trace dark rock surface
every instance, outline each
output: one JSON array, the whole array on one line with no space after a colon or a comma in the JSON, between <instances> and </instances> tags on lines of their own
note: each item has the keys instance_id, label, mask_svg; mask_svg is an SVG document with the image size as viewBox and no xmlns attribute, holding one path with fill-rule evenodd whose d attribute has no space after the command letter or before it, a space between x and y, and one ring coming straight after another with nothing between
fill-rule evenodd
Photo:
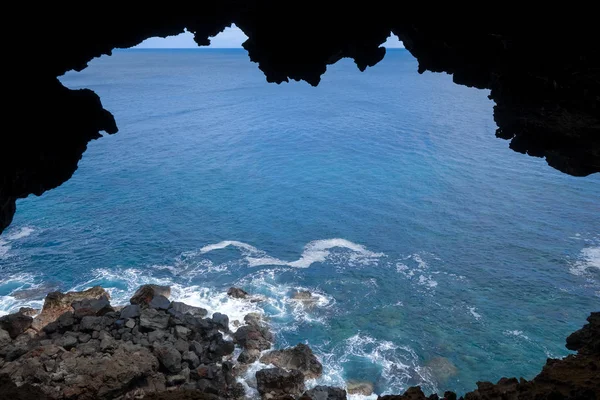
<instances>
[{"instance_id":1,"label":"dark rock surface","mask_svg":"<svg viewBox=\"0 0 600 400\"><path fill-rule=\"evenodd\" d=\"M346 390L339 388L327 386L316 386L316 387L305 392L300 398L302 400L346 400L347 398Z\"/></svg>"},{"instance_id":2,"label":"dark rock surface","mask_svg":"<svg viewBox=\"0 0 600 400\"><path fill-rule=\"evenodd\" d=\"M234 333L233 337L235 342L245 349L266 350L272 347L273 336L268 327L257 325L247 325L241 327Z\"/></svg>"},{"instance_id":3,"label":"dark rock surface","mask_svg":"<svg viewBox=\"0 0 600 400\"><path fill-rule=\"evenodd\" d=\"M14 339L21 334L31 327L33 321L32 317L19 313L15 313L4 316L0 318L0 328L6 331L12 339Z\"/></svg>"},{"instance_id":4,"label":"dark rock surface","mask_svg":"<svg viewBox=\"0 0 600 400\"><path fill-rule=\"evenodd\" d=\"M32 327L37 330L40 330L50 323L56 321L58 317L69 311L72 312L74 311L72 304L76 302L80 302L86 300L91 300L103 298L110 299L110 295L101 286L96 286L86 290L78 292L70 292L66 293L58 292L51 292L46 296L41 313L35 317Z\"/></svg>"},{"instance_id":5,"label":"dark rock surface","mask_svg":"<svg viewBox=\"0 0 600 400\"><path fill-rule=\"evenodd\" d=\"M169 311L174 315L179 315L179 314L183 315L188 314L201 317L205 317L208 313L205 309L198 307L191 306L181 302L177 302L173 301L171 304Z\"/></svg>"},{"instance_id":6,"label":"dark rock surface","mask_svg":"<svg viewBox=\"0 0 600 400\"><path fill-rule=\"evenodd\" d=\"M304 375L299 371L295 370L287 371L281 368L271 368L261 370L256 373L257 385L257 389L263 399L275 399L282 398L286 396L291 396L296 397L303 393L305 388L304 379Z\"/></svg>"},{"instance_id":7,"label":"dark rock surface","mask_svg":"<svg viewBox=\"0 0 600 400\"><path fill-rule=\"evenodd\" d=\"M205 318L187 313L174 315L166 310L128 306L119 311L108 311L103 299L100 303L91 302L84 308L94 310L98 315L80 315L71 308L39 332L29 328L15 336L0 327L0 395L13 394L10 398L61 399L124 399L143 398L168 399L183 398L240 399L244 397L244 390L235 377L258 357L262 348L271 346L272 336L267 325L256 314L247 320L252 323L241 327L234 334L237 343L243 347L236 363L231 359L235 344L224 339L219 329L223 327L213 318ZM561 360L549 359L540 374L531 381L503 378L496 383L477 382L478 389L464 395L464 400L600 400L600 313L591 313L587 325L567 338L567 347L578 352ZM343 400L347 395L343 389L320 386L305 392L305 380L319 375L322 368L308 347L301 344L293 348L268 352L261 361L283 366L256 372L257 387L263 399ZM442 397L435 394L426 397L418 387L408 389L403 395L380 396L380 400L435 400ZM369 395L373 385L348 381L348 393ZM151 321L166 321L165 328L142 328L143 315L151 315ZM23 329L20 321L31 317L18 313L2 320L19 322L17 332ZM102 294L100 289L75 294L79 301L86 300L81 293ZM448 400L458 398L453 392L446 392L443 397ZM447 371L448 361L437 360L435 364L442 364ZM54 308L69 309L66 302ZM60 296L50 296L50 304Z\"/></svg>"},{"instance_id":8,"label":"dark rock surface","mask_svg":"<svg viewBox=\"0 0 600 400\"><path fill-rule=\"evenodd\" d=\"M234 343L225 340L219 331L220 325L213 320L190 314L180 319L163 309L141 308L137 305L125 306L120 312L108 311L113 309L104 297L97 299L82 299L78 294L80 304L74 304L74 311L67 311L40 331L30 330L12 337L7 330L0 329L0 373L7 390L19 386L41 390L43 394L36 398L64 399L92 399L135 398L159 391L185 389L224 399L243 397L244 391L235 381L232 364L225 360L234 350ZM31 324L31 317L17 313L4 318L17 333L25 328L19 321L27 319ZM67 310L66 303L59 306Z\"/></svg>"},{"instance_id":9,"label":"dark rock surface","mask_svg":"<svg viewBox=\"0 0 600 400\"><path fill-rule=\"evenodd\" d=\"M311 350L307 345L301 343L293 347L281 350L274 350L269 352L261 357L260 361L265 364L272 364L277 367L289 370L293 369L298 370L303 373L306 379L314 379L319 377L322 375L323 367Z\"/></svg>"},{"instance_id":10,"label":"dark rock surface","mask_svg":"<svg viewBox=\"0 0 600 400\"><path fill-rule=\"evenodd\" d=\"M131 305L139 305L144 308L148 306L151 303L155 296L162 296L168 299L171 291L170 287L151 284L147 284L140 287L135 293L130 300Z\"/></svg>"},{"instance_id":11,"label":"dark rock surface","mask_svg":"<svg viewBox=\"0 0 600 400\"><path fill-rule=\"evenodd\" d=\"M498 126L496 136L510 141L510 149L538 157L545 157L549 165L569 174L583 176L600 170L600 55L595 24L586 21L589 16L587 9L571 7L575 15L565 19L562 9L548 10L544 18L504 18L501 23L489 21L489 13L481 11L467 18L443 20L410 18L398 5L387 5L385 13L380 3L342 3L328 8L284 2L274 7L268 2L243 2L224 0L213 4L195 3L182 8L172 4L146 11L144 18L139 18L136 9L115 11L113 7L100 7L93 12L70 15L48 3L32 14L25 3L14 10L15 23L35 27L30 33L12 37L7 44L14 57L7 72L11 78L4 89L6 97L12 99L5 113L7 126L20 126L18 131L9 131L1 138L0 153L0 233L11 221L16 208L16 199L42 193L59 185L71 177L89 142L101 137L100 131L116 134L117 126L111 113L104 109L98 96L89 89L70 90L56 79L67 71L84 69L89 61L116 48L131 47L150 37L175 35L189 29L198 45L210 44L209 38L234 23L249 37L242 45L270 83L301 79L316 86L327 67L344 57L351 57L361 71L378 63L386 53L381 46L392 31L419 62L418 71L449 72L457 84L491 90L490 97L495 103L494 118ZM30 42L37 44L34 52L24 50ZM37 40L38 32L44 32L44 41ZM562 29L556 29L556 21L563 21ZM556 57L556 48L562 49L561 57Z\"/></svg>"},{"instance_id":12,"label":"dark rock surface","mask_svg":"<svg viewBox=\"0 0 600 400\"><path fill-rule=\"evenodd\" d=\"M353 380L346 381L346 390L349 395L357 394L369 396L373 393L374 389L374 385L370 382Z\"/></svg>"},{"instance_id":13,"label":"dark rock surface","mask_svg":"<svg viewBox=\"0 0 600 400\"><path fill-rule=\"evenodd\" d=\"M230 297L242 299L246 299L247 298L249 294L244 290L240 288L234 287L232 287L228 289L227 293Z\"/></svg>"}]
</instances>

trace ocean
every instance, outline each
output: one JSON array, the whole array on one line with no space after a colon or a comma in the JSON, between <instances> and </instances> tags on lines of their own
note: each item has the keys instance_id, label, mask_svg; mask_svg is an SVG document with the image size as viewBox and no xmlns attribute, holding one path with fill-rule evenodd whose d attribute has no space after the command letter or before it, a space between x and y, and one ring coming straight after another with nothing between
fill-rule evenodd
<instances>
[{"instance_id":1,"label":"ocean","mask_svg":"<svg viewBox=\"0 0 600 400\"><path fill-rule=\"evenodd\" d=\"M399 393L413 385L421 385L426 392L452 390L462 393L474 389L476 380L496 381L503 376L535 377L548 357L566 357L565 340L600 303L600 176L571 177L548 167L544 160L516 153L494 136L493 105L486 91L454 85L449 74L417 73L417 61L405 50L390 50L382 62L362 74L348 58L328 67L318 88L303 82L269 84L244 50L188 49L184 50L123 50L91 62L87 69L60 77L66 87L93 89L115 117L121 132L91 142L72 179L42 196L19 200L13 224L0 237L0 313L7 313L27 304L39 308L47 291L79 290L98 284L110 290L113 304L124 304L139 285L149 282L172 285L174 298L240 319L250 311L264 312L276 333L276 348L309 343L325 367L323 377L309 383L344 386L349 379L371 381L377 394ZM231 299L224 293L232 285L266 297L261 304ZM308 308L292 299L296 290L310 290L319 300Z\"/></svg>"}]
</instances>

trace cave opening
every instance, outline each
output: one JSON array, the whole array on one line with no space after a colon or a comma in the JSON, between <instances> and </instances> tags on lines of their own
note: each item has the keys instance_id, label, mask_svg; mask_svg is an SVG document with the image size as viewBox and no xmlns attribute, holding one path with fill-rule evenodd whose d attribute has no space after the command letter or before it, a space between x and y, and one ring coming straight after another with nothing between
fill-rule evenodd
<instances>
[{"instance_id":1,"label":"cave opening","mask_svg":"<svg viewBox=\"0 0 600 400\"><path fill-rule=\"evenodd\" d=\"M243 49L179 50L150 50L115 51L113 56L94 60L82 72L66 74L60 81L71 89L90 88L101 97L103 106L114 114L121 132L90 143L72 179L41 197L19 200L19 210L2 240L1 268L8 278L0 286L6 312L23 303L37 307L50 289L79 290L98 284L110 290L114 303L125 302L141 283L169 284L176 298L212 311L226 309L231 320L243 320L245 312L258 311L270 316L282 346L306 339L324 361L324 382L344 386L347 380L369 381L377 393L397 393L418 384L428 393L450 389L463 393L474 388L474 382L516 375L532 378L548 356L564 356L563 337L578 328L598 297L597 218L593 203L598 194L598 177L575 178L547 168L544 161L506 151L507 142L496 139L489 91L454 85L449 74L417 73L417 61L405 49L389 50L381 62L361 73L349 58L329 66L317 89L303 83L269 85ZM234 283L268 299L264 308L235 308L224 293ZM317 306L299 305L293 297L301 291L311 291Z\"/></svg>"}]
</instances>

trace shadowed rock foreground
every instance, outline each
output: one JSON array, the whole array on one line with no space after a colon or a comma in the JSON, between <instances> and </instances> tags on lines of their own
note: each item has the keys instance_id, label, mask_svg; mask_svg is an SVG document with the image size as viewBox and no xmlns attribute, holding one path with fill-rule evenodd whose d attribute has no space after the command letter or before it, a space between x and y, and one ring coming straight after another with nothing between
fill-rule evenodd
<instances>
[{"instance_id":1,"label":"shadowed rock foreground","mask_svg":"<svg viewBox=\"0 0 600 400\"><path fill-rule=\"evenodd\" d=\"M239 377L246 372L248 365L258 359L273 366L256 372L256 388L262 399L346 400L346 389L320 386L307 390L307 380L320 377L323 367L307 345L299 344L291 348L271 351L273 336L267 324L257 314L249 314L235 332L230 331L228 316L216 312L210 318L204 309L169 300L170 288L146 284L138 290L126 307L112 307L109 294L100 287L67 294L55 292L49 294L40 313L31 318L35 310L22 309L17 313L0 318L0 393L4 399L243 399L248 395ZM592 313L588 319L589 323L567 338L567 348L578 352L561 360L549 359L539 375L530 381L503 378L497 383L477 382L478 389L464 395L464 400L600 400L600 313ZM424 395L420 388L414 386L401 395L380 396L380 400L414 400L457 399L454 393ZM372 389L365 384L349 383L348 390L352 393L369 394ZM232 297L242 292L232 291Z\"/></svg>"}]
</instances>

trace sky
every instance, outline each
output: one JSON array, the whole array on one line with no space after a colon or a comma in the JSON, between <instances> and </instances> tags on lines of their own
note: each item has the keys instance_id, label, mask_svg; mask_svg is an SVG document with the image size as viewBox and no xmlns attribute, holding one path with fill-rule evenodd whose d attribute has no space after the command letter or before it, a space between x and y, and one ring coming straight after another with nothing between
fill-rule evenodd
<instances>
[{"instance_id":1,"label":"sky","mask_svg":"<svg viewBox=\"0 0 600 400\"><path fill-rule=\"evenodd\" d=\"M177 36L172 36L165 38L156 37L147 39L134 48L196 48L199 46L194 42L192 33L187 31ZM246 40L247 36L237 26L233 25L226 29L218 35L211 39L211 48L241 48L241 44ZM395 35L391 35L383 46L387 48L404 48L403 44L398 39Z\"/></svg>"}]
</instances>

